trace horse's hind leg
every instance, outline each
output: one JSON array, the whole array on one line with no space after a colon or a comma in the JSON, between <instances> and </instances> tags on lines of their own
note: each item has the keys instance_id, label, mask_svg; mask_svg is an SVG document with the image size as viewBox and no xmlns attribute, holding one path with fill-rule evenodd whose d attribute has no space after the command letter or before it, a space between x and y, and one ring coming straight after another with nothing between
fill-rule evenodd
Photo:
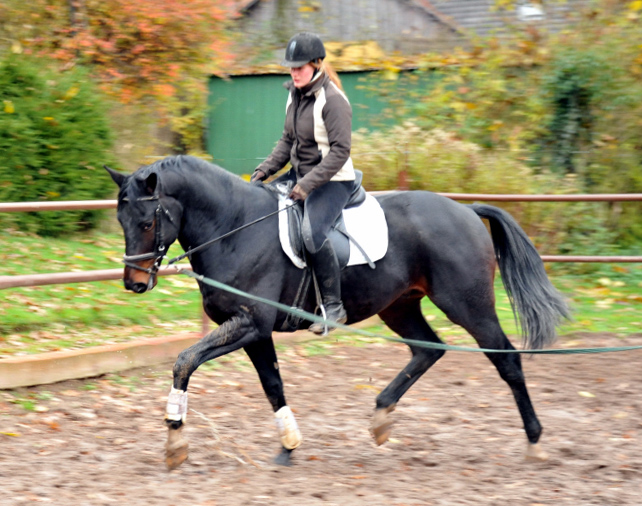
<instances>
[{"instance_id":1,"label":"horse's hind leg","mask_svg":"<svg viewBox=\"0 0 642 506\"><path fill-rule=\"evenodd\" d=\"M405 393L445 352L441 350L410 346L412 357L410 361L391 383L376 397L376 408L371 427L371 431L378 446L388 440L392 423L389 415L394 409L398 401ZM416 340L435 342L442 342L428 324L421 313L420 298L402 299L390 306L379 315L389 328L404 338Z\"/></svg>"},{"instance_id":2,"label":"horse's hind leg","mask_svg":"<svg viewBox=\"0 0 642 506\"><path fill-rule=\"evenodd\" d=\"M513 353L486 353L486 355L496 368L500 376L510 387L522 419L529 444L527 448L526 458L530 460L546 460L548 457L538 444L542 431L541 425L535 413L526 385L519 354ZM488 298L487 302L482 303L478 301L469 303L465 311L449 311L445 308L441 308L453 322L462 326L473 336L482 348L505 350L513 350L514 348L501 328L494 307L492 298ZM464 313L466 317L457 317ZM458 298L460 302L466 298Z\"/></svg>"},{"instance_id":3,"label":"horse's hind leg","mask_svg":"<svg viewBox=\"0 0 642 506\"><path fill-rule=\"evenodd\" d=\"M546 460L549 456L538 446L542 431L542 427L537 417L526 386L520 355L515 353L486 353L486 355L496 368L500 376L510 387L520 413L529 444L527 448L526 458L530 460ZM495 317L489 322L491 328L484 332L480 332L480 328L485 329L485 326L477 327L469 330L481 347L495 349L510 350L514 348L504 333Z\"/></svg>"}]
</instances>

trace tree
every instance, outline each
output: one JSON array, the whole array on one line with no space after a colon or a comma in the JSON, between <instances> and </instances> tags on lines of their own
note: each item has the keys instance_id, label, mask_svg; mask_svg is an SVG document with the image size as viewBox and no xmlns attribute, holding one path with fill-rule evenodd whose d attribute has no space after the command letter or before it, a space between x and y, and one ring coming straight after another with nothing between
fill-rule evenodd
<instances>
[{"instance_id":1,"label":"tree","mask_svg":"<svg viewBox=\"0 0 642 506\"><path fill-rule=\"evenodd\" d=\"M0 7L0 36L10 43L14 52L22 51L46 57L59 62L63 70L77 65L88 66L101 84L101 88L124 103L150 101L188 143L200 142L200 136L192 131L201 129L200 118L205 111L206 75L215 71L223 60L229 58L229 41L226 33L226 23L232 8L231 0L72 0L7 0Z\"/></svg>"}]
</instances>

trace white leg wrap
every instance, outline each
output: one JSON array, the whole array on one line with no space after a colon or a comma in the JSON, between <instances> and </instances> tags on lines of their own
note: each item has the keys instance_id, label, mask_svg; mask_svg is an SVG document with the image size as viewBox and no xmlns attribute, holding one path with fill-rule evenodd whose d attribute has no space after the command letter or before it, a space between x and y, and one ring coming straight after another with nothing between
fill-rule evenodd
<instances>
[{"instance_id":1,"label":"white leg wrap","mask_svg":"<svg viewBox=\"0 0 642 506\"><path fill-rule=\"evenodd\" d=\"M173 388L172 386L168 399L165 419L173 421L180 421L185 422L186 418L188 401L187 398L187 392Z\"/></svg>"},{"instance_id":2,"label":"white leg wrap","mask_svg":"<svg viewBox=\"0 0 642 506\"><path fill-rule=\"evenodd\" d=\"M298 447L301 443L302 437L296 421L292 412L289 406L284 406L275 413L275 419L281 442L285 449L292 450Z\"/></svg>"}]
</instances>

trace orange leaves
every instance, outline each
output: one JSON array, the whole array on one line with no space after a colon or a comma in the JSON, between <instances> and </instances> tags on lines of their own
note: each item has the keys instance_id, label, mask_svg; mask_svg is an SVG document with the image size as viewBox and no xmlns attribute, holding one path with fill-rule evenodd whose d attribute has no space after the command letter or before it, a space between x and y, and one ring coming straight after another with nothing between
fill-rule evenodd
<instances>
[{"instance_id":1,"label":"orange leaves","mask_svg":"<svg viewBox=\"0 0 642 506\"><path fill-rule=\"evenodd\" d=\"M131 48L130 53L133 55L137 55L142 53L146 50L146 46L143 44L138 44Z\"/></svg>"},{"instance_id":2,"label":"orange leaves","mask_svg":"<svg viewBox=\"0 0 642 506\"><path fill-rule=\"evenodd\" d=\"M168 84L157 84L159 85L155 85L155 90L157 95L167 97L172 97L175 93L175 89L172 85Z\"/></svg>"},{"instance_id":3,"label":"orange leaves","mask_svg":"<svg viewBox=\"0 0 642 506\"><path fill-rule=\"evenodd\" d=\"M88 63L93 66L95 75L103 81L107 90L125 103L145 96L170 97L176 94L172 85L190 75L201 74L203 66L212 62L226 59L227 39L223 24L234 4L226 0L166 0L162 2L141 2L137 0L81 0L77 21L71 27L66 3L48 6L52 27L45 35L32 39L31 47L40 53L58 60L67 65L71 62Z\"/></svg>"}]
</instances>

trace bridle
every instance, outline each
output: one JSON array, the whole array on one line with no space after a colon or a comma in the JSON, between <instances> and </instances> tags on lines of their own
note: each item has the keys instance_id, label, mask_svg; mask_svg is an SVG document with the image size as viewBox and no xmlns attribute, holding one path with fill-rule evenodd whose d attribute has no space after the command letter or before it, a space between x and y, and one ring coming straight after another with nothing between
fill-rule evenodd
<instances>
[{"instance_id":1,"label":"bridle","mask_svg":"<svg viewBox=\"0 0 642 506\"><path fill-rule=\"evenodd\" d=\"M154 219L155 231L154 249L152 252L135 255L123 255L123 263L128 267L150 274L150 278L148 284L148 291L153 288L155 279L160 268L161 264L166 257L166 248L162 241L162 222L161 217L164 213L169 219L172 224L176 225L171 215L161 202L157 187L153 196L140 197L136 199L137 202L148 201L158 201ZM297 205L297 201L293 203L250 222L220 236L210 240L194 248L190 248L187 252L169 260L167 264L171 265L187 257L191 258L192 254L234 234L239 231L256 224L272 216ZM133 262L155 259L151 267L144 268ZM124 202L130 202L128 196L121 199Z\"/></svg>"},{"instance_id":2,"label":"bridle","mask_svg":"<svg viewBox=\"0 0 642 506\"><path fill-rule=\"evenodd\" d=\"M162 240L162 221L161 217L163 213L168 217L171 223L175 225L173 218L167 209L162 203L157 189L152 196L141 197L136 199L137 202L148 201L157 201L158 204L154 214L154 224L155 228L154 241L154 248L151 252L135 255L123 255L123 262L127 267L150 274L150 278L148 284L148 290L153 287L157 273L164 258L165 258L166 248ZM146 268L139 266L136 262L154 259L152 266ZM124 197L121 201L129 202L129 197Z\"/></svg>"}]
</instances>

